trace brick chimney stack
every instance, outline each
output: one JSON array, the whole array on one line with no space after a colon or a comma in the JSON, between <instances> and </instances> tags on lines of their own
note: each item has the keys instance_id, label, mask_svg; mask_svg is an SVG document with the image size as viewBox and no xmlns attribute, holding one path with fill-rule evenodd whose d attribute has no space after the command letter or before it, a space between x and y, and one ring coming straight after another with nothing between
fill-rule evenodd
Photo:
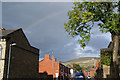
<instances>
[{"instance_id":1,"label":"brick chimney stack","mask_svg":"<svg viewBox=\"0 0 120 80\"><path fill-rule=\"evenodd\" d=\"M45 59L47 59L45 60L50 59L50 55L49 54L45 54Z\"/></svg>"},{"instance_id":2,"label":"brick chimney stack","mask_svg":"<svg viewBox=\"0 0 120 80\"><path fill-rule=\"evenodd\" d=\"M99 65L98 61L97 63L96 61L96 71L98 69Z\"/></svg>"},{"instance_id":3,"label":"brick chimney stack","mask_svg":"<svg viewBox=\"0 0 120 80\"><path fill-rule=\"evenodd\" d=\"M57 62L61 64L63 62L59 61Z\"/></svg>"}]
</instances>

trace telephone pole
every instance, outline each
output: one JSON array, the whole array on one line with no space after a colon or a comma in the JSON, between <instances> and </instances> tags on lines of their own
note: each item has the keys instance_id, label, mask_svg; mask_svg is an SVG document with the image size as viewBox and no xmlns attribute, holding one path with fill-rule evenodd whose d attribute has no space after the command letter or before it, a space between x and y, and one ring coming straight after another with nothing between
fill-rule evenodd
<instances>
[{"instance_id":1,"label":"telephone pole","mask_svg":"<svg viewBox=\"0 0 120 80\"><path fill-rule=\"evenodd\" d=\"M54 59L53 53L53 49L52 51L52 68L53 76L53 80L54 80L54 62L53 57Z\"/></svg>"}]
</instances>

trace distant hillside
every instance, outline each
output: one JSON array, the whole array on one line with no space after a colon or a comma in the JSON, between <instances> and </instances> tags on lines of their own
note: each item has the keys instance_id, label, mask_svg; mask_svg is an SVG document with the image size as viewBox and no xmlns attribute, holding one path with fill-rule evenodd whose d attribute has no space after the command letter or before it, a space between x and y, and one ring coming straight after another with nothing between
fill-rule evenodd
<instances>
[{"instance_id":1,"label":"distant hillside","mask_svg":"<svg viewBox=\"0 0 120 80\"><path fill-rule=\"evenodd\" d=\"M79 58L67 61L63 63L65 65L70 64L77 63L81 65L94 65L96 61L97 62L99 58L100 57L82 57L80 58Z\"/></svg>"}]
</instances>

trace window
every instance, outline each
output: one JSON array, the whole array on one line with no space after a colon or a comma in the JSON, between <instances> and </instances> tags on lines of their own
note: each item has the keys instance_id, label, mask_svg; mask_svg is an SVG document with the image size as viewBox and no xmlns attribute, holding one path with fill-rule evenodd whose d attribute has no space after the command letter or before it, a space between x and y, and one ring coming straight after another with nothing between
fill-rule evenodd
<instances>
[{"instance_id":1,"label":"window","mask_svg":"<svg viewBox=\"0 0 120 80\"><path fill-rule=\"evenodd\" d=\"M2 59L2 45L0 43L0 59Z\"/></svg>"}]
</instances>

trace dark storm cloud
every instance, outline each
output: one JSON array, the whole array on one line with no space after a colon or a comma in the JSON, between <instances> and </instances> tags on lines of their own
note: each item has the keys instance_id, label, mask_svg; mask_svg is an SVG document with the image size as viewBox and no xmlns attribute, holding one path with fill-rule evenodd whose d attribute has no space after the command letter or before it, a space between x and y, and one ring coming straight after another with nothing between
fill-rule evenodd
<instances>
[{"instance_id":1,"label":"dark storm cloud","mask_svg":"<svg viewBox=\"0 0 120 80\"><path fill-rule=\"evenodd\" d=\"M92 37L90 41L89 45L92 45L92 47L98 49L107 47L109 44L110 40L107 39L103 36L94 36L96 37Z\"/></svg>"},{"instance_id":2,"label":"dark storm cloud","mask_svg":"<svg viewBox=\"0 0 120 80\"><path fill-rule=\"evenodd\" d=\"M87 53L93 53L93 51L91 50L87 50L83 52Z\"/></svg>"},{"instance_id":3,"label":"dark storm cloud","mask_svg":"<svg viewBox=\"0 0 120 80\"><path fill-rule=\"evenodd\" d=\"M90 42L87 47L83 50L80 46L75 38L69 40L69 38L65 31L64 27L64 23L68 21L67 13L72 7L73 4L71 3L3 3L3 27L7 29L23 28L23 30L29 41L31 45L41 49L40 57L42 57L45 55L43 54L50 53L51 55L51 50L55 51L54 52L54 54L57 59L58 60L62 61L66 61L72 59L78 58L84 56L97 56L101 47L106 47L107 44L108 46L109 39L109 35L108 33L106 37L105 34L101 34L98 30L97 32L97 28L94 28L93 31L95 33L91 38Z\"/></svg>"}]
</instances>

